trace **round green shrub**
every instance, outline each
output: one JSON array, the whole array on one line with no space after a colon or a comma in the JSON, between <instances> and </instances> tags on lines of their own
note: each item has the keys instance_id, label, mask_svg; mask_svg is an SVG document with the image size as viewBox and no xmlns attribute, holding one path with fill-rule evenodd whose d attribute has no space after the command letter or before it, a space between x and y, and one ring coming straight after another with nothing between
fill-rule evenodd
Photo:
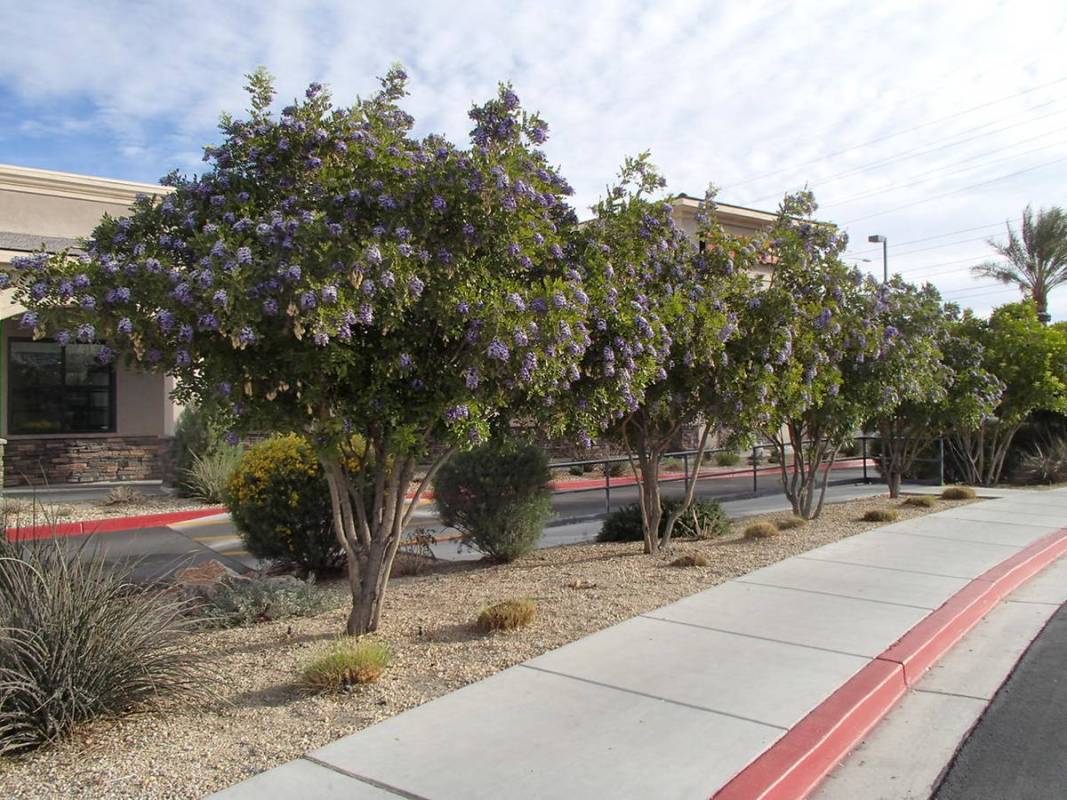
<instances>
[{"instance_id":1,"label":"round green shrub","mask_svg":"<svg viewBox=\"0 0 1067 800\"><path fill-rule=\"evenodd\" d=\"M689 508L676 523L672 537L708 539L728 534L730 528L729 519L718 502L713 500L695 499ZM606 542L639 541L643 540L643 531L640 507L637 503L622 507L607 516L597 537L597 541ZM680 500L667 499L662 501L663 513L660 523L660 536L664 532L668 514L680 505Z\"/></svg>"},{"instance_id":2,"label":"round green shrub","mask_svg":"<svg viewBox=\"0 0 1067 800\"><path fill-rule=\"evenodd\" d=\"M722 451L715 454L715 462L717 466L724 467L735 466L741 463L741 457L737 452L731 451Z\"/></svg>"},{"instance_id":3,"label":"round green shrub","mask_svg":"<svg viewBox=\"0 0 1067 800\"><path fill-rule=\"evenodd\" d=\"M439 471L434 487L435 499L442 521L460 532L463 544L497 561L509 562L531 551L539 540L545 523L552 514L550 475L546 453L538 446L511 439L499 439L453 456Z\"/></svg>"},{"instance_id":4,"label":"round green shrub","mask_svg":"<svg viewBox=\"0 0 1067 800\"><path fill-rule=\"evenodd\" d=\"M964 486L951 486L944 489L941 495L942 499L951 500L959 500L974 499L977 495L972 488Z\"/></svg>"},{"instance_id":5,"label":"round green shrub","mask_svg":"<svg viewBox=\"0 0 1067 800\"><path fill-rule=\"evenodd\" d=\"M225 499L233 521L250 553L257 557L296 565L306 571L317 572L338 568L343 562L343 551L334 534L329 492L321 466L310 444L297 434L272 437L254 446L242 458L226 484Z\"/></svg>"}]
</instances>

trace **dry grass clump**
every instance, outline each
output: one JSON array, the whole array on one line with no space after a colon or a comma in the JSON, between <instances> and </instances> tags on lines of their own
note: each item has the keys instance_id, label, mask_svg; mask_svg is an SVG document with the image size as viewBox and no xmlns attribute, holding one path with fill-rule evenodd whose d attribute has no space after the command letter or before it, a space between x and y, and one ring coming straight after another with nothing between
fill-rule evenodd
<instances>
[{"instance_id":1,"label":"dry grass clump","mask_svg":"<svg viewBox=\"0 0 1067 800\"><path fill-rule=\"evenodd\" d=\"M705 556L699 553L689 553L674 559L669 566L682 568L687 567L705 567L709 566L709 561Z\"/></svg>"},{"instance_id":2,"label":"dry grass clump","mask_svg":"<svg viewBox=\"0 0 1067 800\"><path fill-rule=\"evenodd\" d=\"M361 638L336 640L311 660L303 670L302 679L305 686L316 691L326 691L344 689L352 686L373 683L379 679L389 664L390 654L388 647L382 642Z\"/></svg>"},{"instance_id":3,"label":"dry grass clump","mask_svg":"<svg viewBox=\"0 0 1067 800\"><path fill-rule=\"evenodd\" d=\"M486 632L513 630L529 625L536 616L537 605L534 601L526 599L511 599L494 604L482 610L477 619L477 627Z\"/></svg>"},{"instance_id":4,"label":"dry grass clump","mask_svg":"<svg viewBox=\"0 0 1067 800\"><path fill-rule=\"evenodd\" d=\"M749 539L761 539L770 538L778 535L779 529L774 523L766 521L761 521L747 526L744 530L744 538Z\"/></svg>"},{"instance_id":5,"label":"dry grass clump","mask_svg":"<svg viewBox=\"0 0 1067 800\"><path fill-rule=\"evenodd\" d=\"M905 507L909 507L931 508L935 506L938 499L930 495L915 495L907 498L900 504Z\"/></svg>"},{"instance_id":6,"label":"dry grass clump","mask_svg":"<svg viewBox=\"0 0 1067 800\"><path fill-rule=\"evenodd\" d=\"M974 490L969 487L963 486L951 486L942 491L941 498L947 500L964 500L977 498Z\"/></svg>"},{"instance_id":7,"label":"dry grass clump","mask_svg":"<svg viewBox=\"0 0 1067 800\"><path fill-rule=\"evenodd\" d=\"M793 514L792 516L775 519L774 524L779 531L789 530L801 527L807 524L808 521L802 517Z\"/></svg>"},{"instance_id":8,"label":"dry grass clump","mask_svg":"<svg viewBox=\"0 0 1067 800\"><path fill-rule=\"evenodd\" d=\"M105 498L100 501L100 506L122 506L142 502L145 498L144 494L134 486L124 485L120 485L111 489Z\"/></svg>"},{"instance_id":9,"label":"dry grass clump","mask_svg":"<svg viewBox=\"0 0 1067 800\"><path fill-rule=\"evenodd\" d=\"M887 509L872 509L863 514L862 521L869 522L895 522L898 518L898 514L895 510Z\"/></svg>"}]
</instances>

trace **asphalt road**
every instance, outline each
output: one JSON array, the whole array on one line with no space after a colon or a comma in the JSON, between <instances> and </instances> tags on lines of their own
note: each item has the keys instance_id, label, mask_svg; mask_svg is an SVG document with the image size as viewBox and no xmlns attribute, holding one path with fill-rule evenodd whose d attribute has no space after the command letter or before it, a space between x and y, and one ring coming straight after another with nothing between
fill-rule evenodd
<instances>
[{"instance_id":1,"label":"asphalt road","mask_svg":"<svg viewBox=\"0 0 1067 800\"><path fill-rule=\"evenodd\" d=\"M216 518L164 527L100 534L90 538L72 537L62 540L65 547L87 547L102 550L109 562L130 565L137 580L152 581L165 578L181 568L216 558L237 570L257 566L257 561L246 553L230 520ZM584 491L560 491L553 496L555 517L548 525L538 546L544 548L593 539L600 527L599 520L608 510L603 489ZM698 481L698 496L716 498L752 496L753 485L751 474L737 476L708 478ZM455 533L441 525L431 502L418 510L412 526L429 528L439 535ZM610 494L610 510L638 501L637 486L612 487ZM781 497L780 476L772 473L758 476L757 491L769 499ZM456 543L446 541L434 546L437 556L446 559L481 558L480 554L459 550ZM862 478L862 469L834 469L833 482L858 481ZM664 497L681 497L685 489L683 481L663 483Z\"/></svg>"},{"instance_id":2,"label":"asphalt road","mask_svg":"<svg viewBox=\"0 0 1067 800\"><path fill-rule=\"evenodd\" d=\"M998 692L977 725L961 746L934 796L934 800L1064 800L1067 796L1067 620L1067 604L1059 609L1020 660L1014 671Z\"/></svg>"}]
</instances>

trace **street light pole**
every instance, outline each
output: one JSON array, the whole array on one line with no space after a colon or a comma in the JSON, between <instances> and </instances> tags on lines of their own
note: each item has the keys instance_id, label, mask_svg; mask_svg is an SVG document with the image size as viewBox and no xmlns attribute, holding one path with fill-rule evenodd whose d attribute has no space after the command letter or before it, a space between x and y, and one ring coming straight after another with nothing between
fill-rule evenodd
<instances>
[{"instance_id":1,"label":"street light pole","mask_svg":"<svg viewBox=\"0 0 1067 800\"><path fill-rule=\"evenodd\" d=\"M881 243L883 246L883 282L888 283L887 248L887 237L883 235L871 235L867 238L869 243Z\"/></svg>"}]
</instances>

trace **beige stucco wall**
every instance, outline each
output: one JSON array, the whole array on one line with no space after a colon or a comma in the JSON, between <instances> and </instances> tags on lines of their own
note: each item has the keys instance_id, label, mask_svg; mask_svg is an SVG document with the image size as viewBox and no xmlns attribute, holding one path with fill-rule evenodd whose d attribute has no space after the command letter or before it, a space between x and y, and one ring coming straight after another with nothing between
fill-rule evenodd
<instances>
[{"instance_id":1,"label":"beige stucco wall","mask_svg":"<svg viewBox=\"0 0 1067 800\"><path fill-rule=\"evenodd\" d=\"M105 213L124 215L138 193L166 191L162 187L10 166L0 164L0 232L53 238L78 239L89 234ZM168 397L174 381L170 378L116 364L116 430L109 434L77 434L78 438L112 436L172 436L180 408ZM0 319L3 319L4 344L3 362L6 366L6 342L9 337L26 336L17 326L17 318L24 310L10 301L10 291L0 292ZM6 380L2 384L4 413L0 417L0 436L8 438ZM11 258L24 252L0 248L0 270L10 264ZM69 435L54 434L58 439ZM40 436L11 438L46 438Z\"/></svg>"}]
</instances>

